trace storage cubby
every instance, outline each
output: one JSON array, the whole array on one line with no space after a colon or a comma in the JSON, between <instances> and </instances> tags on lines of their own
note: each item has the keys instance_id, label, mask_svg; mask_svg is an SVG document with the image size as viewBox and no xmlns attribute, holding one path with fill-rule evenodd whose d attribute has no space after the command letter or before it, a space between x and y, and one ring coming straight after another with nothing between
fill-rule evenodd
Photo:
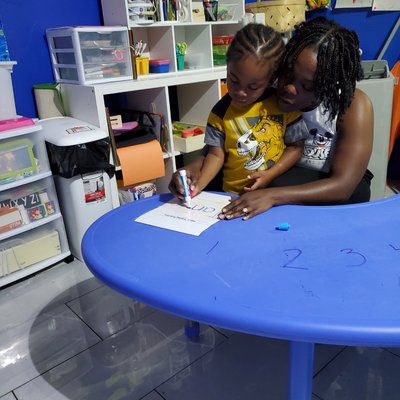
<instances>
[{"instance_id":1,"label":"storage cubby","mask_svg":"<svg viewBox=\"0 0 400 400\"><path fill-rule=\"evenodd\" d=\"M210 45L211 39L211 35L209 25L187 25L179 26L174 26L175 45L180 42L185 42L187 45L187 50L184 59L184 70L191 70L208 68L212 68L212 57Z\"/></svg>"},{"instance_id":2,"label":"storage cubby","mask_svg":"<svg viewBox=\"0 0 400 400\"><path fill-rule=\"evenodd\" d=\"M70 255L63 219L60 210L53 179L48 160L44 139L39 124L2 132L0 144L1 162L5 164L1 172L5 178L0 181L0 287L42 269L66 258Z\"/></svg>"},{"instance_id":3,"label":"storage cubby","mask_svg":"<svg viewBox=\"0 0 400 400\"><path fill-rule=\"evenodd\" d=\"M48 163L44 163L39 161L47 158L46 148L40 134L33 134L40 129L36 126L31 126L2 132L0 144L0 190L5 190L22 184L51 174Z\"/></svg>"},{"instance_id":4,"label":"storage cubby","mask_svg":"<svg viewBox=\"0 0 400 400\"><path fill-rule=\"evenodd\" d=\"M220 97L220 88L218 80L210 80L212 81L207 81L188 84L177 85L177 98L179 110L179 117L180 121L194 124L204 126L206 125L207 119L213 105L217 102ZM196 92L196 96L192 95Z\"/></svg>"}]
</instances>

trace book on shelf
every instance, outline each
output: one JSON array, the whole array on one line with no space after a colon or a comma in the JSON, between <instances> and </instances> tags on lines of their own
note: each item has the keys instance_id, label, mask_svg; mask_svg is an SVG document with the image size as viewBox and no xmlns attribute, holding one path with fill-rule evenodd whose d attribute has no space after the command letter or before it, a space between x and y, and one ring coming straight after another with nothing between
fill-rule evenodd
<instances>
[{"instance_id":1,"label":"book on shelf","mask_svg":"<svg viewBox=\"0 0 400 400\"><path fill-rule=\"evenodd\" d=\"M2 233L18 227L22 225L23 224L23 220L20 213L19 209L16 207L1 207L0 210L0 233Z\"/></svg>"},{"instance_id":2,"label":"book on shelf","mask_svg":"<svg viewBox=\"0 0 400 400\"><path fill-rule=\"evenodd\" d=\"M16 199L8 199L0 201L0 207L10 207L8 208L16 207L19 205L25 206L23 207L28 208L34 207L39 205L43 202L42 199L43 195L47 195L46 192L34 192L24 196L20 197Z\"/></svg>"}]
</instances>

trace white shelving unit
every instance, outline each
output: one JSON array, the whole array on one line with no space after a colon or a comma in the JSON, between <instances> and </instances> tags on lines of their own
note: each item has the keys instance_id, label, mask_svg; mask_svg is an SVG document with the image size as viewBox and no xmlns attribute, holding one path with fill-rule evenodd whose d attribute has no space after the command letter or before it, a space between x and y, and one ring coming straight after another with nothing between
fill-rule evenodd
<instances>
[{"instance_id":1,"label":"white shelving unit","mask_svg":"<svg viewBox=\"0 0 400 400\"><path fill-rule=\"evenodd\" d=\"M14 144L22 141L30 144L34 157L35 167L23 178L23 174L0 181L0 203L11 201L19 203L27 201L22 211L24 215L23 223L16 228L4 230L0 234L0 287L6 285L60 261L71 255L69 248L62 215L61 215L54 183L47 156L45 143L39 124L1 132L0 151L6 149L2 156L3 161L10 158L18 165L18 153L13 154ZM20 246L53 234L57 231L59 243L53 247L52 255L48 257L29 265L29 261L24 261L20 266L18 260L16 246ZM36 220L33 216L33 210L37 208L37 204L29 208L29 199L37 199L38 193L49 205L46 215L42 214ZM40 259L40 256L34 255L28 250L24 250L20 248L19 251L31 254L27 257ZM4 167L10 170L11 163L8 167L2 166L2 173L4 173ZM13 160L13 156L17 156L16 160Z\"/></svg>"},{"instance_id":2,"label":"white shelving unit","mask_svg":"<svg viewBox=\"0 0 400 400\"><path fill-rule=\"evenodd\" d=\"M157 192L162 193L168 192L168 185L176 168L176 159L181 153L174 148L172 132L172 122L179 121L205 126L209 112L221 96L221 80L226 79L226 66L216 66L213 62L212 40L213 36L233 35L243 26L241 20L244 14L244 2L240 0L233 0L233 19L228 21L206 22L196 22L192 16L193 2L185 6L190 8L189 18L184 21L158 21L148 24L137 24L129 18L129 10L134 2L122 0L102 0L102 6L105 25L121 24L130 27L134 42L141 40L147 44L145 56L151 59L170 59L169 72L144 75L140 75L134 80L95 84L76 85L61 83L61 91L67 115L93 124L103 130L108 131L106 107L115 110L119 108L162 113L168 126L167 145L164 153L165 177L157 179ZM184 69L178 71L175 50L177 42L187 42ZM112 182L112 199L114 208L119 205L116 183Z\"/></svg>"},{"instance_id":3,"label":"white shelving unit","mask_svg":"<svg viewBox=\"0 0 400 400\"><path fill-rule=\"evenodd\" d=\"M202 1L198 2L194 2L190 0L175 1L177 20L172 21L164 16L163 7L163 0L145 1L151 4L153 4L156 10L154 17L147 21L139 20L132 16L132 12L136 4L146 2L140 0L136 1L130 0L101 0L103 17L105 25L123 25L129 28L137 26L160 26L164 25L168 26L172 24L190 24L199 23L199 19L196 15L195 9L203 11ZM209 22L213 24L219 24L237 22L241 19L245 12L243 0L218 0L218 6L220 10L224 8L228 11L223 21ZM169 0L164 1L168 4Z\"/></svg>"}]
</instances>

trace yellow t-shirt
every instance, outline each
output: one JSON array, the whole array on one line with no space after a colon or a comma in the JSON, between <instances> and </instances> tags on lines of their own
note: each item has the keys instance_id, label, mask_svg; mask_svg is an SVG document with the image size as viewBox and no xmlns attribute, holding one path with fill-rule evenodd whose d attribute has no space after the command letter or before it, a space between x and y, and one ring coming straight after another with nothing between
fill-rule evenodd
<instances>
[{"instance_id":1,"label":"yellow t-shirt","mask_svg":"<svg viewBox=\"0 0 400 400\"><path fill-rule=\"evenodd\" d=\"M240 194L248 183L248 175L252 172L269 169L278 161L286 147L285 143L292 143L306 138L308 133L306 126L299 112L284 113L279 110L274 89L270 89L256 102L248 106L238 107L231 103L231 98L228 93L214 106L209 116L206 130L205 143L211 146L223 147L225 152L225 159L223 169L223 190L230 193Z\"/></svg>"}]
</instances>

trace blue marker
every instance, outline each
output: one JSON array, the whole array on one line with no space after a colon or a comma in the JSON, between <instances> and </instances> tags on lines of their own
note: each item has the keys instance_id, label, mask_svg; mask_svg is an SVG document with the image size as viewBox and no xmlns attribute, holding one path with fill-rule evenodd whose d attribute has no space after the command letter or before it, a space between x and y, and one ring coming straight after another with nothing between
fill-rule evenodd
<instances>
[{"instance_id":1,"label":"blue marker","mask_svg":"<svg viewBox=\"0 0 400 400\"><path fill-rule=\"evenodd\" d=\"M179 172L184 190L184 196L185 204L189 207L191 207L191 201L190 190L188 185L187 178L186 170L179 170Z\"/></svg>"},{"instance_id":2,"label":"blue marker","mask_svg":"<svg viewBox=\"0 0 400 400\"><path fill-rule=\"evenodd\" d=\"M287 231L291 228L291 225L289 223L285 222L283 223L278 224L278 226L276 226L276 230Z\"/></svg>"}]
</instances>

